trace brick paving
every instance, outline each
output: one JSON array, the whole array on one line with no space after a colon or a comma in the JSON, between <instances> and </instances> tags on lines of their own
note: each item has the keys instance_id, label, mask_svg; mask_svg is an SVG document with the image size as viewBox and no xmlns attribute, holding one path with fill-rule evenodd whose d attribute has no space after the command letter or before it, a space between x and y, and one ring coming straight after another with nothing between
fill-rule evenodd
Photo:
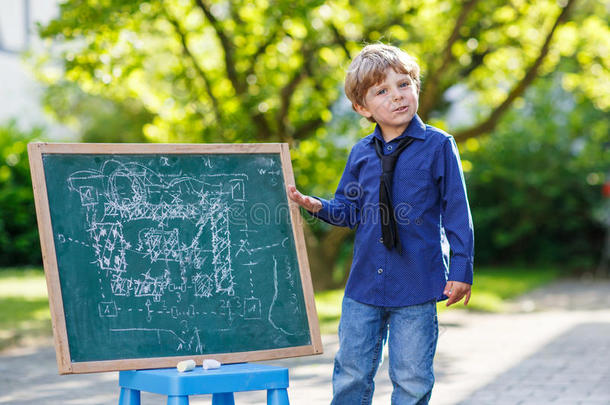
<instances>
[{"instance_id":1,"label":"brick paving","mask_svg":"<svg viewBox=\"0 0 610 405\"><path fill-rule=\"evenodd\" d=\"M435 364L437 380L431 401L433 405L531 405L585 405L610 404L610 282L589 282L563 280L524 296L513 302L510 313L488 314L451 310L440 314L439 342ZM58 376L53 346L47 345L11 349L0 354L0 404L77 404L106 405L118 403L117 373ZM279 360L269 363L289 367L291 383L289 394L292 405L329 404L331 395L330 380L333 356L338 348L336 336L323 336L325 353L320 356ZM387 375L387 362L383 363L377 377L374 405L389 404L392 387ZM236 404L266 403L264 392L236 394ZM142 405L165 405L165 397L153 394L142 394ZM191 397L191 405L210 404L210 396Z\"/></svg>"},{"instance_id":2,"label":"brick paving","mask_svg":"<svg viewBox=\"0 0 610 405\"><path fill-rule=\"evenodd\" d=\"M578 323L547 343L534 353L506 371L495 377L493 381L472 393L460 404L467 405L478 405L503 403L524 405L537 404L610 404L610 323L590 321L582 323Z\"/></svg>"}]
</instances>

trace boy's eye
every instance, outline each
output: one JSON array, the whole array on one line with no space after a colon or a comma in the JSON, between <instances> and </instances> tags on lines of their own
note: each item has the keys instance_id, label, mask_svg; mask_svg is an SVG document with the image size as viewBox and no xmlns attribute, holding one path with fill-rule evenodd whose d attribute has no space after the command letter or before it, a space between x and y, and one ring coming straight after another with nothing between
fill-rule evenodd
<instances>
[{"instance_id":1,"label":"boy's eye","mask_svg":"<svg viewBox=\"0 0 610 405\"><path fill-rule=\"evenodd\" d=\"M386 90L384 89L380 89L382 90L378 90L376 94L379 95L385 94Z\"/></svg>"},{"instance_id":2,"label":"boy's eye","mask_svg":"<svg viewBox=\"0 0 610 405\"><path fill-rule=\"evenodd\" d=\"M406 81L404 83L403 81L400 85L400 87L406 87L410 85L410 82Z\"/></svg>"}]
</instances>

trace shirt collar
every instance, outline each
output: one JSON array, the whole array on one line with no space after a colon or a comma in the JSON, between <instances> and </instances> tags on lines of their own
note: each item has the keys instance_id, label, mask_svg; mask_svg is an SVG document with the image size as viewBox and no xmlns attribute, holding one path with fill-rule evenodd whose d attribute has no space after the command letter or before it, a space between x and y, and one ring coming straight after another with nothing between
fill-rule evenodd
<instances>
[{"instance_id":1,"label":"shirt collar","mask_svg":"<svg viewBox=\"0 0 610 405\"><path fill-rule=\"evenodd\" d=\"M425 125L418 115L416 113L407 127L400 136L394 139L399 139L406 136L422 140L426 139L426 129ZM370 135L368 142L373 143L375 136L381 140L385 143L385 141L382 135L380 126L376 124L374 132Z\"/></svg>"}]
</instances>

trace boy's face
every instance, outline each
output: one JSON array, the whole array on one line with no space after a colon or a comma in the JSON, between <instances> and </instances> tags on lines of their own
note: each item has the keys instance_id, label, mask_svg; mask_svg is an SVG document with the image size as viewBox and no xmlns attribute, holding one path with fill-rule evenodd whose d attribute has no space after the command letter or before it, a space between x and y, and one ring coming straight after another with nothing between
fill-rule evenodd
<instances>
[{"instance_id":1,"label":"boy's face","mask_svg":"<svg viewBox=\"0 0 610 405\"><path fill-rule=\"evenodd\" d=\"M368 89L365 95L365 105L363 106L356 104L355 108L358 113L367 118L371 117L380 125L384 138L388 141L402 134L416 113L418 108L418 90L416 85L410 76L402 73L398 73L391 68L387 68L385 79L381 82L374 85Z\"/></svg>"}]
</instances>

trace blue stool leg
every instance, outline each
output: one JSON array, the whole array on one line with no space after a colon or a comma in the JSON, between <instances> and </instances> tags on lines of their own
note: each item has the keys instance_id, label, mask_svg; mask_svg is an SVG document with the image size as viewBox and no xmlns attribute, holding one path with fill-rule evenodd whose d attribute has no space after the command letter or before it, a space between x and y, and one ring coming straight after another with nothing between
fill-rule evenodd
<instances>
[{"instance_id":1,"label":"blue stool leg","mask_svg":"<svg viewBox=\"0 0 610 405\"><path fill-rule=\"evenodd\" d=\"M167 405L189 405L189 400L188 396L177 396L169 395L167 401Z\"/></svg>"},{"instance_id":2,"label":"blue stool leg","mask_svg":"<svg viewBox=\"0 0 610 405\"><path fill-rule=\"evenodd\" d=\"M289 401L287 391L286 389L267 389L267 405L289 405Z\"/></svg>"},{"instance_id":3,"label":"blue stool leg","mask_svg":"<svg viewBox=\"0 0 610 405\"><path fill-rule=\"evenodd\" d=\"M140 405L140 391L127 388L121 387L121 389L119 401L119 405Z\"/></svg>"},{"instance_id":4,"label":"blue stool leg","mask_svg":"<svg viewBox=\"0 0 610 405\"><path fill-rule=\"evenodd\" d=\"M212 397L212 405L235 405L234 398L234 396L232 392L229 392L225 393L214 393Z\"/></svg>"}]
</instances>

